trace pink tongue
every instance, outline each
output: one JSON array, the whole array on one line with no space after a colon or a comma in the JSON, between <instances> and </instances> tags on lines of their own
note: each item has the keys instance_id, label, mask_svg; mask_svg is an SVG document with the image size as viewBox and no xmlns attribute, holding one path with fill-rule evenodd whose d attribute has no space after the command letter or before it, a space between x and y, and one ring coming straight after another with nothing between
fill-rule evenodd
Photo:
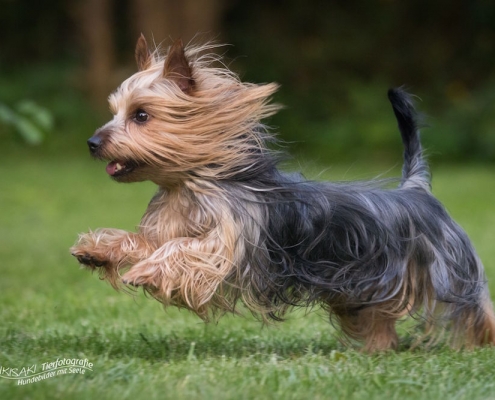
<instances>
[{"instance_id":1,"label":"pink tongue","mask_svg":"<svg viewBox=\"0 0 495 400\"><path fill-rule=\"evenodd\" d=\"M107 165L106 170L107 173L112 176L117 172L117 161L112 161Z\"/></svg>"}]
</instances>

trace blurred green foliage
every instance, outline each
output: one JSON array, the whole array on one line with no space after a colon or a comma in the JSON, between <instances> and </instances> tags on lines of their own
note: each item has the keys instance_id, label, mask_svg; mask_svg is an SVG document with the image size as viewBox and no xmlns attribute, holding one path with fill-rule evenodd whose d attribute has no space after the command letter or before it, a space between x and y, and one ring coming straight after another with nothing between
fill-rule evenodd
<instances>
[{"instance_id":1,"label":"blurred green foliage","mask_svg":"<svg viewBox=\"0 0 495 400\"><path fill-rule=\"evenodd\" d=\"M41 107L31 100L23 100L16 104L14 108L9 108L7 105L0 103L0 126L4 126L13 128L27 144L34 145L40 144L43 140L45 133L50 131L53 127L53 118L50 112L46 109Z\"/></svg>"},{"instance_id":2,"label":"blurred green foliage","mask_svg":"<svg viewBox=\"0 0 495 400\"><path fill-rule=\"evenodd\" d=\"M299 155L309 155L323 162L355 161L362 158L399 160L402 147L395 120L386 96L388 86L382 79L366 83L347 81L347 92L338 100L330 99L331 93L323 95L317 111L305 99L298 97L298 93L283 87L274 100L284 105L283 109L267 122L286 144L289 152ZM45 139L40 149L63 149L65 153L86 151L85 140L111 115L105 110L95 110L79 88L74 66L53 64L34 70L28 69L14 74L0 75L1 101L5 103L0 105L0 124L1 129L0 142L3 147L18 146L19 136L23 139L22 143L39 144ZM417 98L417 108L424 113L423 141L430 159L442 161L472 161L495 162L495 82L490 82L439 107L428 91L424 93L424 99ZM15 104L9 108L4 104Z\"/></svg>"},{"instance_id":3,"label":"blurred green foliage","mask_svg":"<svg viewBox=\"0 0 495 400\"><path fill-rule=\"evenodd\" d=\"M102 121L101 115L94 110L81 89L81 84L78 78L78 69L74 64L58 62L38 64L35 68L23 67L11 72L0 74L0 103L16 106L8 108L13 111L7 118L11 120L24 118L34 129L28 133L30 139L26 139L25 132L17 131L19 122L8 122L0 115L0 142L4 150L12 150L16 148L21 148L32 139L37 145L37 151L52 151L70 153L86 151L85 141Z\"/></svg>"}]
</instances>

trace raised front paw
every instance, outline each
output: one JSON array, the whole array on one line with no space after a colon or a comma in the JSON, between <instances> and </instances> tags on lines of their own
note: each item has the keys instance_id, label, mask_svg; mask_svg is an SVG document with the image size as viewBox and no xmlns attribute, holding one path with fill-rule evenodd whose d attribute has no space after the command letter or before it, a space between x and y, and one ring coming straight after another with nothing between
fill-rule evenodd
<instances>
[{"instance_id":1,"label":"raised front paw","mask_svg":"<svg viewBox=\"0 0 495 400\"><path fill-rule=\"evenodd\" d=\"M73 251L71 254L75 257L76 257L80 264L93 268L106 266L109 262L105 260L102 260L86 252L80 253L76 252L78 251Z\"/></svg>"},{"instance_id":2,"label":"raised front paw","mask_svg":"<svg viewBox=\"0 0 495 400\"><path fill-rule=\"evenodd\" d=\"M108 259L108 247L101 243L101 240L95 232L89 232L91 233L84 234L80 236L77 243L70 250L72 255L77 258L80 264L91 268L104 267L109 265L110 263Z\"/></svg>"}]
</instances>

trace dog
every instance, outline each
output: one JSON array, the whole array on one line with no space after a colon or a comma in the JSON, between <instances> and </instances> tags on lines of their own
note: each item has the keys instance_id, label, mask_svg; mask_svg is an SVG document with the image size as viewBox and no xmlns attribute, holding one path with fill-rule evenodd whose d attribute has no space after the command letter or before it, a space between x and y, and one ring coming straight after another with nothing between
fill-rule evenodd
<instances>
[{"instance_id":1,"label":"dog","mask_svg":"<svg viewBox=\"0 0 495 400\"><path fill-rule=\"evenodd\" d=\"M172 44L165 56L157 49L151 50L142 34L134 51L139 71L123 82L109 98L113 119L95 132L88 142L91 156L108 162L106 172L117 182L153 181L158 187L135 233L114 229L100 229L81 235L71 252L83 266L96 271L115 288L140 287L166 306L186 307L206 321L218 313L237 312L236 306L240 301L252 312L266 321L283 319L285 312L294 307L320 305L340 327L341 336L350 343L361 343L364 351L370 352L397 349L399 341L395 326L397 321L407 316L419 318L428 336L450 328L449 343L458 349L495 344L495 318L482 264L465 232L453 221L439 201L431 195L429 170L422 151L417 115L410 95L402 89L391 89L388 94L404 146L404 160L402 176L391 189L390 182L379 180L349 183L308 181L298 174L281 173L277 167L282 153L276 150L277 139L262 122L280 108L270 102L277 85L244 83L228 68L215 66L220 57L208 55L204 47L184 47L180 39Z\"/></svg>"}]
</instances>

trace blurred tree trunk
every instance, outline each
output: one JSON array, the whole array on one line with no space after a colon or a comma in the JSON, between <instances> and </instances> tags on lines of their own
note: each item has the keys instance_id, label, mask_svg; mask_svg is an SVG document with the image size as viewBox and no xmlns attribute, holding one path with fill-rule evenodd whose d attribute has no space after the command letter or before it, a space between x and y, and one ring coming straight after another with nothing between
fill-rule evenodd
<instances>
[{"instance_id":1,"label":"blurred tree trunk","mask_svg":"<svg viewBox=\"0 0 495 400\"><path fill-rule=\"evenodd\" d=\"M112 72L114 67L115 55L115 49L114 45L112 11L113 0L82 0L74 11L75 11L83 47L85 49L86 61L85 79L87 83L87 88L92 101L97 107L105 106L108 93L115 87L116 82L112 82Z\"/></svg>"},{"instance_id":2,"label":"blurred tree trunk","mask_svg":"<svg viewBox=\"0 0 495 400\"><path fill-rule=\"evenodd\" d=\"M150 39L149 43L159 44L164 41L166 49L167 40L181 38L186 44L198 34L203 41L217 37L220 31L223 12L228 0L131 0L127 10L136 41L141 32ZM73 9L72 13L78 27L79 37L85 56L85 68L84 77L85 87L94 105L100 109L106 110L106 99L108 95L120 82L121 75L116 73L116 43L115 39L116 29L114 18L115 10L120 4L111 0L79 0ZM134 54L132 46L127 53Z\"/></svg>"},{"instance_id":3,"label":"blurred tree trunk","mask_svg":"<svg viewBox=\"0 0 495 400\"><path fill-rule=\"evenodd\" d=\"M158 44L168 39L174 40L180 38L187 43L197 35L201 36L202 41L215 38L219 35L221 27L221 21L224 9L228 3L227 0L132 0L132 6L131 15L136 38L141 33L148 37L152 38L155 43Z\"/></svg>"}]
</instances>

